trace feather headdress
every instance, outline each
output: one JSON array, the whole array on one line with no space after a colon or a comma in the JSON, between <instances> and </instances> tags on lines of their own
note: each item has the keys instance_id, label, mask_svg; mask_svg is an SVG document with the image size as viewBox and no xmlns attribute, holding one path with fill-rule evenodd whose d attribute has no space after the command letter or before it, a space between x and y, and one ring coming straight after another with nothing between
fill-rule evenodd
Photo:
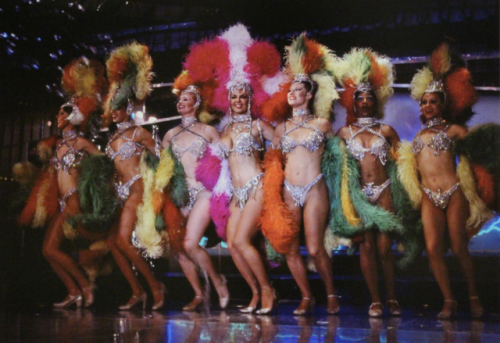
<instances>
[{"instance_id":1,"label":"feather headdress","mask_svg":"<svg viewBox=\"0 0 500 343\"><path fill-rule=\"evenodd\" d=\"M104 66L96 60L90 60L84 57L74 60L64 68L61 84L63 89L66 94L68 101L60 107L71 107L71 113L67 120L74 125L81 125L85 123L91 114L99 109L101 102L107 91L108 85L104 72Z\"/></svg>"},{"instance_id":2,"label":"feather headdress","mask_svg":"<svg viewBox=\"0 0 500 343\"><path fill-rule=\"evenodd\" d=\"M429 65L418 71L412 80L410 88L412 98L419 102L425 93L442 92L445 96L445 104L444 119L457 124L464 124L473 116L472 107L477 102L477 93L472 83L472 78L469 72L464 66L463 61L455 54L451 53L448 43L443 43L433 52L430 58Z\"/></svg>"},{"instance_id":3,"label":"feather headdress","mask_svg":"<svg viewBox=\"0 0 500 343\"><path fill-rule=\"evenodd\" d=\"M267 42L253 40L245 26L240 23L231 27L212 40L206 40L192 46L183 66L185 71L189 74L193 83L202 87L205 94L203 101L208 111L219 111L227 114L229 110L229 93L235 89L245 89L251 96L251 113L257 117L262 117L262 105L269 100L272 94L278 90L279 83L283 81L283 76L280 72L281 57L275 46Z\"/></svg>"},{"instance_id":4,"label":"feather headdress","mask_svg":"<svg viewBox=\"0 0 500 343\"><path fill-rule=\"evenodd\" d=\"M102 126L108 126L111 122L111 110L115 110L127 106L127 113L131 114L135 105L144 102L151 91L151 82L153 75L152 69L153 63L147 46L134 42L118 48L113 51L106 62L108 80L110 84L109 93L104 105L105 112L102 117Z\"/></svg>"},{"instance_id":5,"label":"feather headdress","mask_svg":"<svg viewBox=\"0 0 500 343\"><path fill-rule=\"evenodd\" d=\"M392 86L394 78L393 66L388 57L379 55L367 48L353 48L350 52L345 54L335 65L335 70L344 89L340 97L340 104L346 108L347 112L347 124L351 124L356 120L354 104L354 97L357 92L374 91L377 99L377 112L375 117L379 119L383 118L385 105L388 99L394 92Z\"/></svg>"},{"instance_id":6,"label":"feather headdress","mask_svg":"<svg viewBox=\"0 0 500 343\"><path fill-rule=\"evenodd\" d=\"M313 108L315 114L321 117L329 119L332 111L332 103L339 98L338 94L335 88L335 83L334 66L336 57L331 50L311 39L307 38L306 33L303 33L293 41L291 45L285 48L285 56L286 64L284 70L286 78L280 85L280 90L264 106L263 110L265 118L271 121L283 120L287 115L291 113L291 108L288 104L286 95L292 82L309 82L313 87L313 82L317 87L317 91L314 99Z\"/></svg>"}]
</instances>

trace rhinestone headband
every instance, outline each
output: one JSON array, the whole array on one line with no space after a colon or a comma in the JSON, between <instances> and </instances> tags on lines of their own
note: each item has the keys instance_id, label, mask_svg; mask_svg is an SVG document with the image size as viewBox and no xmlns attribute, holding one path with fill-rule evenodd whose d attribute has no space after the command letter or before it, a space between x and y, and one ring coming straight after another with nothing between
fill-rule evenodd
<instances>
[{"instance_id":1,"label":"rhinestone headband","mask_svg":"<svg viewBox=\"0 0 500 343\"><path fill-rule=\"evenodd\" d=\"M357 92L369 92L373 91L373 88L371 84L369 83L361 83L357 86L356 91Z\"/></svg>"},{"instance_id":2,"label":"rhinestone headband","mask_svg":"<svg viewBox=\"0 0 500 343\"><path fill-rule=\"evenodd\" d=\"M181 92L181 95L188 93L194 94L196 97L196 102L194 106L192 107L198 107L201 103L201 99L200 92L198 87L194 85L189 85L185 90Z\"/></svg>"},{"instance_id":3,"label":"rhinestone headband","mask_svg":"<svg viewBox=\"0 0 500 343\"><path fill-rule=\"evenodd\" d=\"M313 89L314 89L314 84L308 74L302 73L301 74L297 74L295 75L293 80L292 83L296 83L305 82L310 84L311 86L311 90L307 93L310 94L311 94Z\"/></svg>"},{"instance_id":4,"label":"rhinestone headband","mask_svg":"<svg viewBox=\"0 0 500 343\"><path fill-rule=\"evenodd\" d=\"M424 94L427 93L443 93L444 97L444 101L446 102L446 93L444 90L443 80L433 80L428 84L426 90L425 89Z\"/></svg>"}]
</instances>

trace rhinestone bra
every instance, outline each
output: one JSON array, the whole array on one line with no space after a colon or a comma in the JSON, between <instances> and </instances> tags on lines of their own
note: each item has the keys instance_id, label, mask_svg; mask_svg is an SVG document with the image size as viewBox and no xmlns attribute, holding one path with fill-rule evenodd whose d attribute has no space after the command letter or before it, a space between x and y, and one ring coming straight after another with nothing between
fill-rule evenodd
<instances>
[{"instance_id":1,"label":"rhinestone bra","mask_svg":"<svg viewBox=\"0 0 500 343\"><path fill-rule=\"evenodd\" d=\"M264 151L263 142L264 142L261 128L259 119L257 119L257 124L259 132L260 138L260 143L251 135L251 131L252 127L251 122L251 116L248 116L248 121L246 121L248 124L249 132L243 132L239 134L234 141L233 149L227 149L225 145L221 142L219 142L219 146L224 156L224 157L228 158L229 154L234 152L241 156L250 156L256 151ZM231 125L234 123L242 123L242 121L238 119L236 120L232 119L229 125Z\"/></svg>"},{"instance_id":2,"label":"rhinestone bra","mask_svg":"<svg viewBox=\"0 0 500 343\"><path fill-rule=\"evenodd\" d=\"M376 122L366 125L358 124L360 125L356 125L362 128L359 131L353 134L351 124L349 128L351 136L346 143L348 149L355 159L359 161L363 159L366 153L370 153L370 154L375 156L375 160L378 156L382 165L385 165L387 161L387 156L390 150L390 146L385 138L381 133L382 127L383 124L380 124L380 128L379 132L374 131L371 127L378 124L378 122ZM370 132L380 138L369 148L364 147L357 141L353 138L364 131Z\"/></svg>"},{"instance_id":3,"label":"rhinestone bra","mask_svg":"<svg viewBox=\"0 0 500 343\"><path fill-rule=\"evenodd\" d=\"M197 123L195 122L189 126L183 127L185 126L179 125L181 129L178 133L174 135L171 141L172 151L175 156L179 161L186 152L190 152L197 160L203 157L208 146L208 141L201 135L188 129ZM198 137L189 147L183 148L175 142L176 138L184 131L192 134ZM202 128L202 134L206 126L206 125Z\"/></svg>"},{"instance_id":4,"label":"rhinestone bra","mask_svg":"<svg viewBox=\"0 0 500 343\"><path fill-rule=\"evenodd\" d=\"M67 135L63 133L63 138L55 150L54 156L51 158L50 163L54 166L57 171L61 170L68 174L70 169L79 165L83 159L86 155L84 152L76 150L73 145L76 144L78 137L84 136L80 133L76 133L75 131L72 131ZM65 145L69 148L59 160L57 154L58 150L64 145ZM67 142L73 139L77 140L71 145Z\"/></svg>"},{"instance_id":5,"label":"rhinestone bra","mask_svg":"<svg viewBox=\"0 0 500 343\"><path fill-rule=\"evenodd\" d=\"M427 143L423 143L421 139L421 134L423 130L419 131L413 141L412 148L413 153L417 154L422 151L425 146L429 147L430 149L434 150L433 154L436 156L440 155L440 151L450 151L453 147L454 143L451 139L445 132L449 127L449 124L443 129L441 130L430 127L428 129L436 133Z\"/></svg>"},{"instance_id":6,"label":"rhinestone bra","mask_svg":"<svg viewBox=\"0 0 500 343\"><path fill-rule=\"evenodd\" d=\"M132 157L137 155L141 155L145 148L142 144L135 142L134 140L138 127L134 125L128 125L123 129L116 132L111 138L108 143L105 151L107 156L113 161L117 156L121 156L122 158L120 162L124 160ZM111 146L111 143L120 137L126 141L122 144L116 153ZM134 133L131 138L122 135L131 127L135 127Z\"/></svg>"},{"instance_id":7,"label":"rhinestone bra","mask_svg":"<svg viewBox=\"0 0 500 343\"><path fill-rule=\"evenodd\" d=\"M313 116L300 123L296 123L289 119L289 121L296 125L296 126L291 129L287 131L286 128L286 122L283 123L284 131L283 135L281 139L281 145L283 153L288 153L292 152L295 148L300 146L305 148L312 152L317 151L320 147L324 146L325 138L324 134L316 127L311 126L306 123L310 121L318 117L317 116ZM297 142L292 138L287 135L291 132L296 130L302 127L309 129L313 131L301 142ZM319 127L319 121L318 124Z\"/></svg>"}]
</instances>

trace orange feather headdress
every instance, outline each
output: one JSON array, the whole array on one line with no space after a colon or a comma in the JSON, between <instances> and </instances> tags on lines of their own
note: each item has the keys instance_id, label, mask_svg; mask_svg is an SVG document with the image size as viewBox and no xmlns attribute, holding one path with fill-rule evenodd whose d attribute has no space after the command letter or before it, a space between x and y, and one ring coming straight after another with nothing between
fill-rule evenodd
<instances>
[{"instance_id":1,"label":"orange feather headdress","mask_svg":"<svg viewBox=\"0 0 500 343\"><path fill-rule=\"evenodd\" d=\"M451 53L449 45L443 42L437 49L433 51L429 61L429 65L418 71L413 78L411 84L411 97L419 102L425 93L442 92L445 96L445 106L444 119L451 122L464 125L473 115L472 106L477 102L477 93L472 83L472 79L471 75L464 65L460 58L455 54Z\"/></svg>"},{"instance_id":2,"label":"orange feather headdress","mask_svg":"<svg viewBox=\"0 0 500 343\"><path fill-rule=\"evenodd\" d=\"M104 66L96 60L90 60L84 57L72 61L64 68L61 85L69 100L60 107L71 107L71 113L67 120L74 125L84 125L88 119L90 115L98 110L103 98L107 92L108 84L104 74Z\"/></svg>"},{"instance_id":3,"label":"orange feather headdress","mask_svg":"<svg viewBox=\"0 0 500 343\"><path fill-rule=\"evenodd\" d=\"M351 124L356 120L354 104L354 97L357 92L364 92L373 90L377 98L377 103L378 107L375 117L379 119L383 118L385 105L389 97L393 95L392 83L394 79L393 65L387 57L378 54L367 48L353 48L349 53L345 54L341 60L335 65L335 70L344 89L340 97L340 104L346 108L347 112L347 124Z\"/></svg>"}]
</instances>

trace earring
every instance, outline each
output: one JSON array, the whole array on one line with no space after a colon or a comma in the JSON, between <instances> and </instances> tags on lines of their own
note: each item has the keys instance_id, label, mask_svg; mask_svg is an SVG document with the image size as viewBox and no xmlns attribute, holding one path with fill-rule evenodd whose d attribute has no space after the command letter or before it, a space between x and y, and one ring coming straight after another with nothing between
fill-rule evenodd
<instances>
[{"instance_id":1,"label":"earring","mask_svg":"<svg viewBox=\"0 0 500 343\"><path fill-rule=\"evenodd\" d=\"M128 101L128 105L127 103L126 113L130 116L132 114L134 107L133 103L132 103L129 98Z\"/></svg>"}]
</instances>

